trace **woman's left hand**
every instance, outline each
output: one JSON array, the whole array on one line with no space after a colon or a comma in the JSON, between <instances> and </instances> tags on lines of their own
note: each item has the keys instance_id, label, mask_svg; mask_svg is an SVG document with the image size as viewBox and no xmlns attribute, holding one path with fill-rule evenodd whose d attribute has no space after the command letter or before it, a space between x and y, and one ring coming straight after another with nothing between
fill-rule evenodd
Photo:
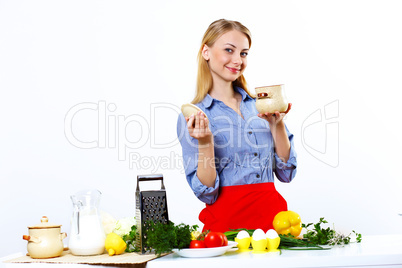
<instances>
[{"instance_id":1,"label":"woman's left hand","mask_svg":"<svg viewBox=\"0 0 402 268\"><path fill-rule=\"evenodd\" d=\"M292 104L290 103L288 104L288 108L285 112L279 113L281 112L277 111L274 113L265 113L263 114L259 113L258 116L259 117L263 119L267 120L270 126L274 126L276 125L283 120L283 119L290 110L292 106Z\"/></svg>"}]
</instances>

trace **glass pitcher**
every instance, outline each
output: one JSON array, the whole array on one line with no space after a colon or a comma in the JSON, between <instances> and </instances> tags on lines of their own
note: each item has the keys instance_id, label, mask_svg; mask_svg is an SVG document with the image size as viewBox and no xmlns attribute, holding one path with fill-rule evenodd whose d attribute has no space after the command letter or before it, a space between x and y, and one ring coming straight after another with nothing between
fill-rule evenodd
<instances>
[{"instance_id":1,"label":"glass pitcher","mask_svg":"<svg viewBox=\"0 0 402 268\"><path fill-rule=\"evenodd\" d=\"M101 195L101 192L97 190L85 190L76 193L70 197L73 203L73 218L72 216L69 244L70 252L74 255L96 255L104 253L105 235L100 217L98 213L98 207Z\"/></svg>"}]
</instances>

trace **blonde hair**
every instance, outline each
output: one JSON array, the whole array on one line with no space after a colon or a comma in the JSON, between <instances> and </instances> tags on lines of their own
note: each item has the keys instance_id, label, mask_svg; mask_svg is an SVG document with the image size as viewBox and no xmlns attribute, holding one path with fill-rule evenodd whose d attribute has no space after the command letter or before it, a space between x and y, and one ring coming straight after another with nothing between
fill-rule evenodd
<instances>
[{"instance_id":1,"label":"blonde hair","mask_svg":"<svg viewBox=\"0 0 402 268\"><path fill-rule=\"evenodd\" d=\"M219 37L229 31L234 30L240 31L241 33L245 34L249 42L249 46L251 46L251 34L249 30L239 22L230 20L220 19L210 24L204 35L202 40L200 49L197 56L198 64L197 84L196 89L196 95L192 102L194 104L201 102L212 88L213 82L212 76L209 69L207 61L202 57L202 52L204 45L211 47ZM237 86L243 88L249 95L253 97L248 90L246 81L243 75L239 76L241 77L232 82L233 86Z\"/></svg>"}]
</instances>

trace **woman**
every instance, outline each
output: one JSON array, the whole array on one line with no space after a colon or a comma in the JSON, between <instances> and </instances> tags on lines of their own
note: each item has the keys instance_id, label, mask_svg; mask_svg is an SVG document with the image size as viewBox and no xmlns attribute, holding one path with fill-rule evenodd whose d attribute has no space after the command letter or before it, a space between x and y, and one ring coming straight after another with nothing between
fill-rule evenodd
<instances>
[{"instance_id":1,"label":"woman","mask_svg":"<svg viewBox=\"0 0 402 268\"><path fill-rule=\"evenodd\" d=\"M249 30L238 22L221 19L212 23L205 33L198 55L198 71L196 96L192 103L204 111L207 117L201 112L188 118L180 114L177 127L178 136L182 146L184 166L187 180L195 195L207 205L201 212L199 218L204 224L204 230L225 232L231 229L243 228L252 229L261 228L265 231L272 228L273 217L280 211L287 210L287 203L274 187L274 173L281 182L290 182L296 174L296 155L293 145L293 135L289 133L282 118L290 111L291 103L285 113L258 114L255 105L255 100L248 90L243 73L247 65L247 57L251 44L251 36Z\"/></svg>"}]
</instances>

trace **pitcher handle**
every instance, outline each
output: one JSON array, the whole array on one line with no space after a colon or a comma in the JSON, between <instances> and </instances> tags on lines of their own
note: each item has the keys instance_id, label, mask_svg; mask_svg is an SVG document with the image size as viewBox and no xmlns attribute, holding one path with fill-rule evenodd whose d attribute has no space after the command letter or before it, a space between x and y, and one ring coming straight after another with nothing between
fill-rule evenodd
<instances>
[{"instance_id":1,"label":"pitcher handle","mask_svg":"<svg viewBox=\"0 0 402 268\"><path fill-rule=\"evenodd\" d=\"M78 235L80 230L79 229L80 224L79 223L80 218L79 220L80 215L79 210L78 208L74 213L76 214L76 234Z\"/></svg>"}]
</instances>

